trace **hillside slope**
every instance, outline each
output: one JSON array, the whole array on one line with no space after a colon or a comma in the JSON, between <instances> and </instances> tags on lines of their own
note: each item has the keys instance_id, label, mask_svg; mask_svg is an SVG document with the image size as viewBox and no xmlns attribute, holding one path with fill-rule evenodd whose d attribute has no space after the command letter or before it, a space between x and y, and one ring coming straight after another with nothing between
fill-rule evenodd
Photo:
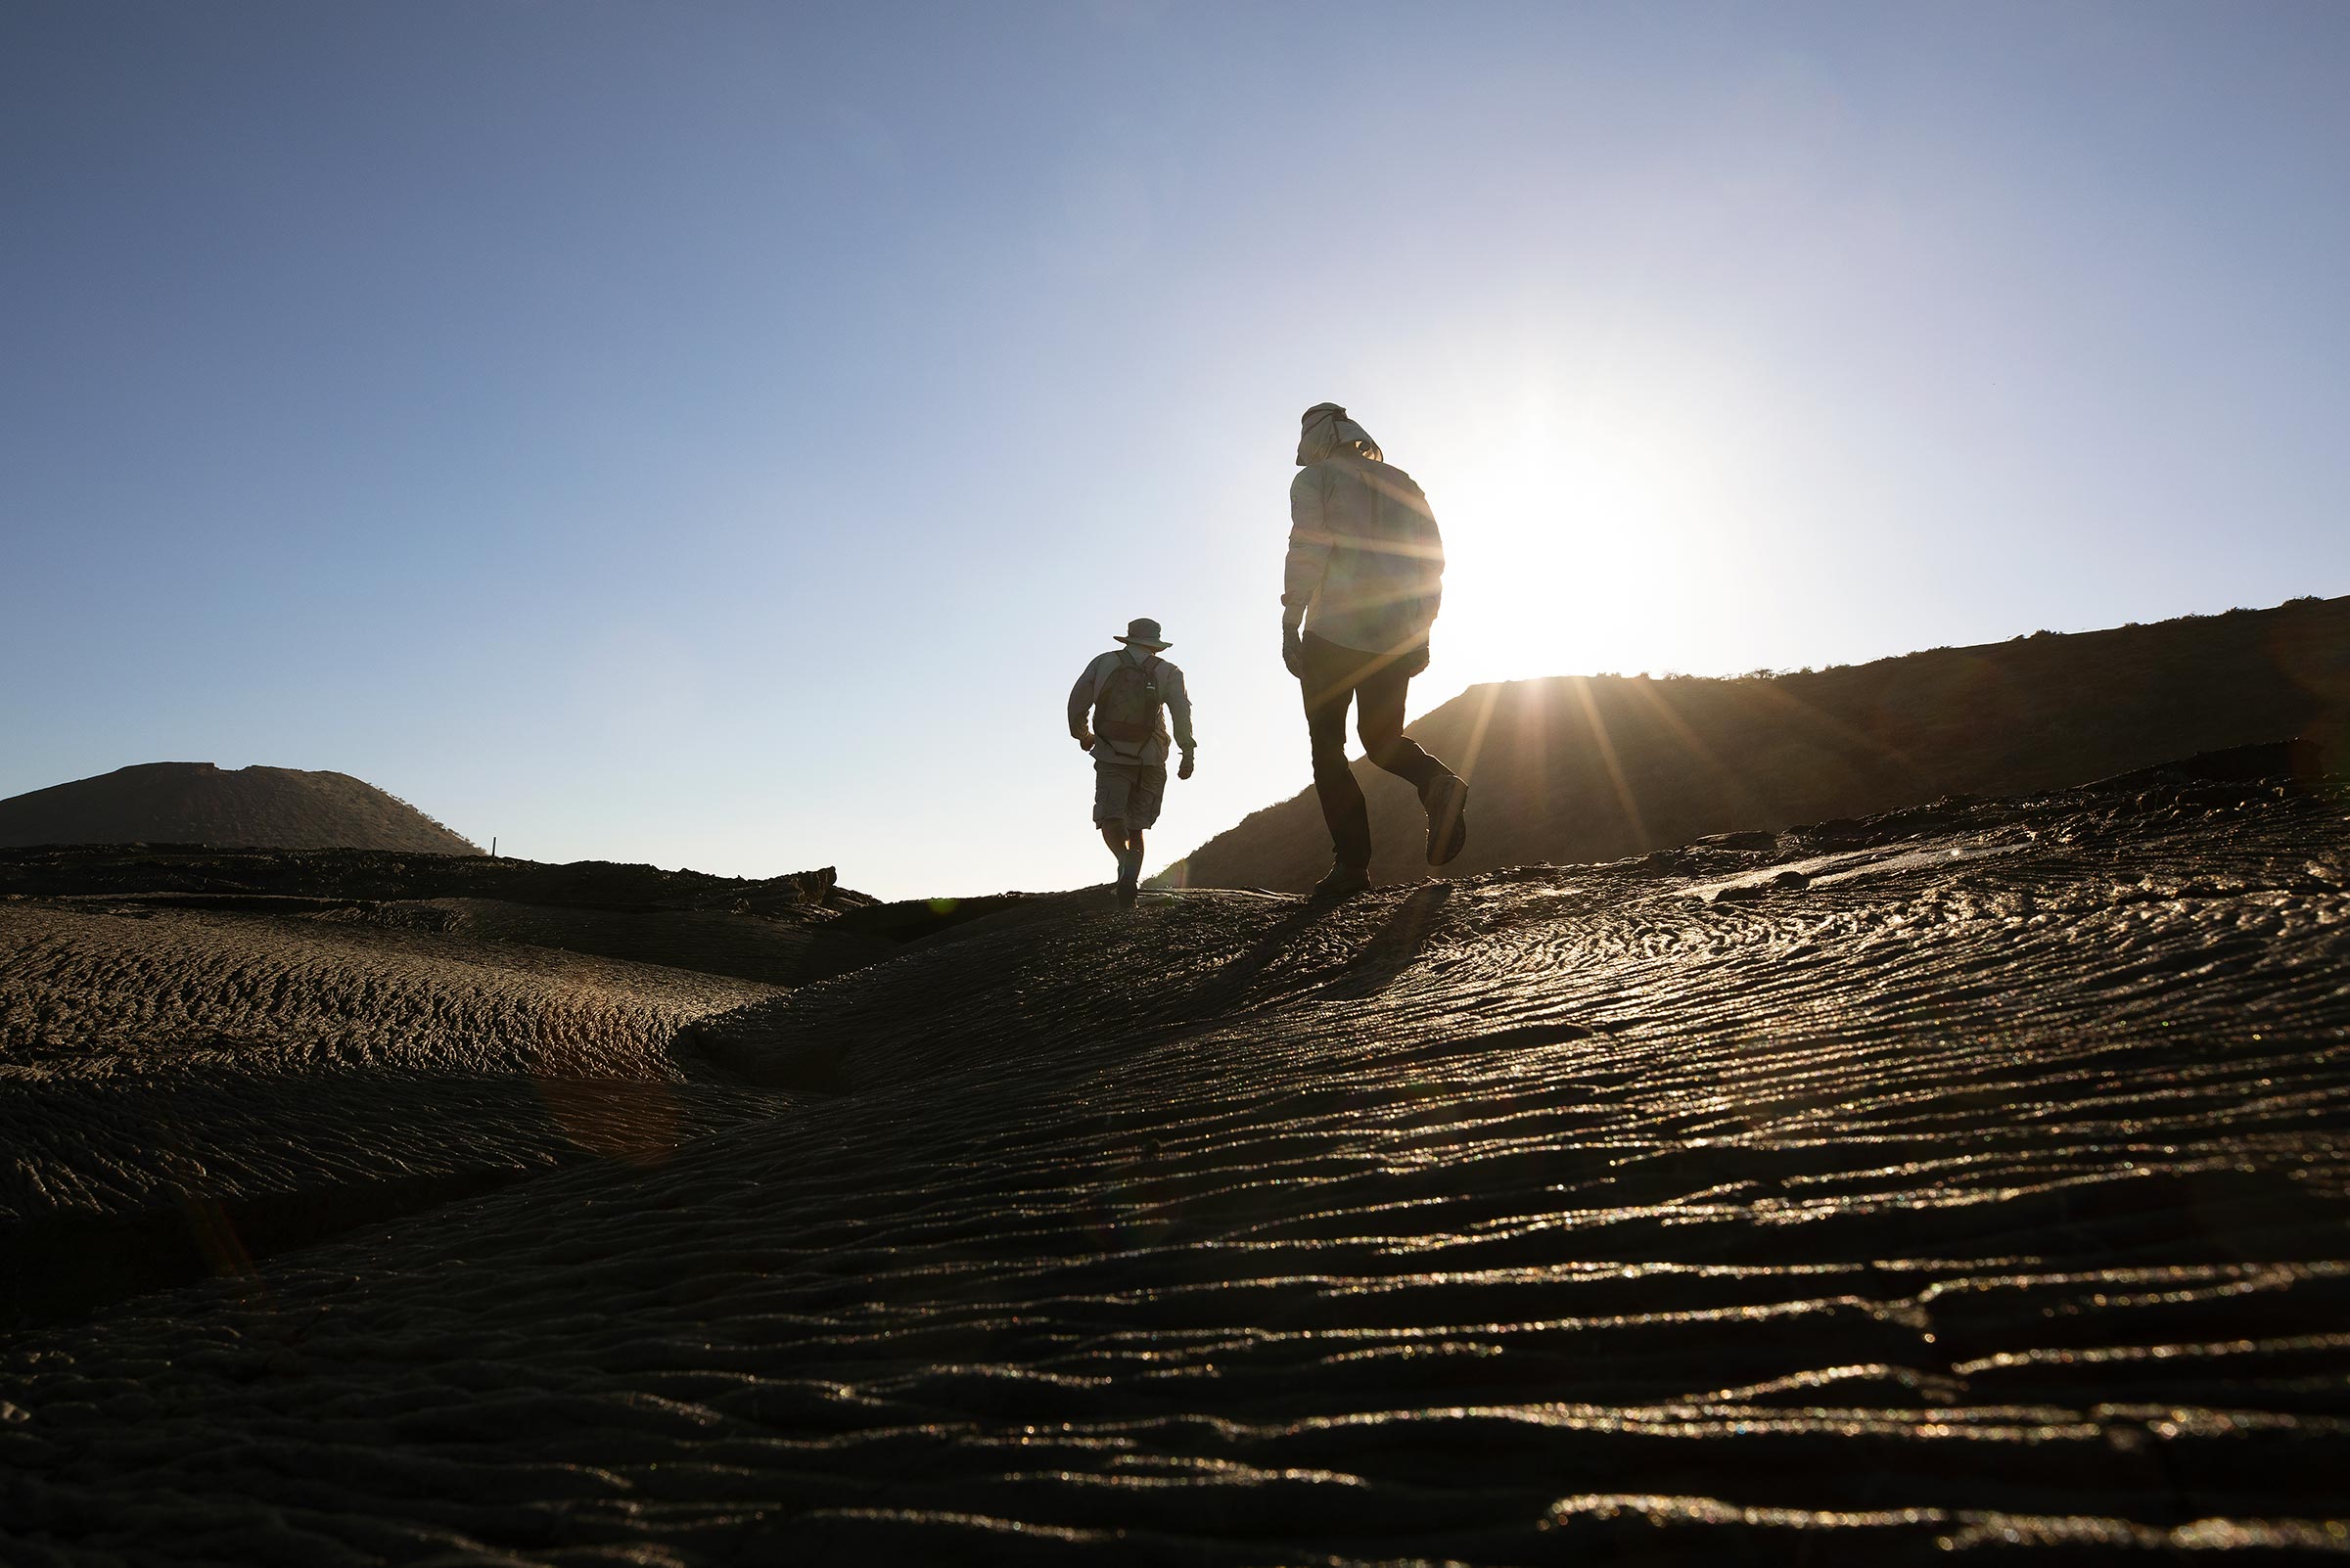
<instances>
[{"instance_id":1,"label":"hillside slope","mask_svg":"<svg viewBox=\"0 0 2350 1568\"><path fill-rule=\"evenodd\" d=\"M839 885L832 867L757 880L599 861L548 864L511 857L398 851L219 849L183 846L81 846L0 849L0 901L54 898L78 906L151 915L179 910L293 921L301 929L362 926L492 944L515 944L775 985L795 985L879 960L948 916L884 905ZM0 985L0 1017L13 999Z\"/></svg>"},{"instance_id":2,"label":"hillside slope","mask_svg":"<svg viewBox=\"0 0 2350 1568\"><path fill-rule=\"evenodd\" d=\"M1743 678L1561 677L1475 686L1417 720L1410 733L1472 782L1472 840L1453 876L1517 864L1597 862L1690 842L1704 836L1866 815L1953 795L1991 797L2069 786L2189 754L2300 733L2316 753L2309 765L2340 767L2350 748L2350 597L2078 634L2042 633L2000 644L1941 649L1828 670ZM1219 835L1157 878L1158 885L1306 890L1330 865L1329 840L1311 787ZM1380 881L1422 877L1423 817L1410 788L1358 760L1380 853L1371 869Z\"/></svg>"},{"instance_id":3,"label":"hillside slope","mask_svg":"<svg viewBox=\"0 0 2350 1568\"><path fill-rule=\"evenodd\" d=\"M138 765L0 800L0 846L127 843L163 843L297 849L348 848L479 855L480 848L400 800L359 779L338 772L256 766L225 771L208 762L158 762Z\"/></svg>"}]
</instances>

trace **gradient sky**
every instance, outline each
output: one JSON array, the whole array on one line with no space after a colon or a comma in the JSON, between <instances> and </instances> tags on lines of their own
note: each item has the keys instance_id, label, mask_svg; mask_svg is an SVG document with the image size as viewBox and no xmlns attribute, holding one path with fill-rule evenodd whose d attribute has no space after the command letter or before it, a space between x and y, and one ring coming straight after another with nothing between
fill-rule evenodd
<instances>
[{"instance_id":1,"label":"gradient sky","mask_svg":"<svg viewBox=\"0 0 2350 1568\"><path fill-rule=\"evenodd\" d=\"M1134 614L1162 619L1198 701L1200 777L1171 787L1153 866L1307 783L1305 730L1277 655L1279 571L1298 412L1340 400L1426 488L1449 540L1447 604L1415 713L1479 680L1565 672L1790 668L2350 591L2350 4L927 5L5 2L0 47L0 797L152 760L353 772L503 852L766 875L831 862L850 886L892 896L1073 886L1108 876L1061 704L1077 671Z\"/></svg>"}]
</instances>

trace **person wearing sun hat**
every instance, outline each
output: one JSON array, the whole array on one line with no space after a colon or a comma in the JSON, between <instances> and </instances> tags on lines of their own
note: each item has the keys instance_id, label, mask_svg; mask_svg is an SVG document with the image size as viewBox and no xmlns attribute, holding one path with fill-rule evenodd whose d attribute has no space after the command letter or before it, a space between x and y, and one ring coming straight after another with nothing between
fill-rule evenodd
<instances>
[{"instance_id":1,"label":"person wearing sun hat","mask_svg":"<svg viewBox=\"0 0 2350 1568\"><path fill-rule=\"evenodd\" d=\"M1302 683L1317 797L1334 844L1334 867L1314 889L1318 897L1340 897L1368 888L1371 844L1366 802L1348 762L1345 729L1350 705L1370 761L1413 784L1428 817L1427 862L1441 866L1455 857L1465 844L1467 784L1403 733L1407 682L1428 666L1430 631L1440 607L1444 557L1441 536L1425 495L1408 474L1387 463L1377 443L1338 403L1316 403L1303 414L1290 500L1292 525L1285 564L1282 624L1284 665Z\"/></svg>"},{"instance_id":2,"label":"person wearing sun hat","mask_svg":"<svg viewBox=\"0 0 2350 1568\"><path fill-rule=\"evenodd\" d=\"M1131 907L1137 899L1145 830L1155 824L1163 800L1171 741L1168 720L1173 719L1173 742L1183 754L1176 777L1187 779L1193 775L1195 747L1190 703L1180 669L1158 655L1170 646L1157 621L1141 617L1130 622L1125 634L1113 637L1124 648L1101 653L1090 662L1068 695L1067 715L1070 735L1093 758L1095 773L1093 821L1118 861L1117 897L1122 906Z\"/></svg>"}]
</instances>

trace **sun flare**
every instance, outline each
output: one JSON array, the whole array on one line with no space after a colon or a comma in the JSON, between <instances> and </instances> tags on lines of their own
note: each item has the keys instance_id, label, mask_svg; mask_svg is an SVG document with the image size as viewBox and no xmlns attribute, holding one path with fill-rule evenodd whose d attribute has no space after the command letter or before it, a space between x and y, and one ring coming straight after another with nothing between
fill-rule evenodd
<instances>
[{"instance_id":1,"label":"sun flare","mask_svg":"<svg viewBox=\"0 0 2350 1568\"><path fill-rule=\"evenodd\" d=\"M1734 515L1718 448L1685 424L1626 409L1526 432L1521 439L1487 445L1476 461L1461 464L1438 499L1449 554L1444 654L1462 682L1610 669L1688 668L1703 662L1708 640L1691 632L1687 585L1697 563Z\"/></svg>"}]
</instances>

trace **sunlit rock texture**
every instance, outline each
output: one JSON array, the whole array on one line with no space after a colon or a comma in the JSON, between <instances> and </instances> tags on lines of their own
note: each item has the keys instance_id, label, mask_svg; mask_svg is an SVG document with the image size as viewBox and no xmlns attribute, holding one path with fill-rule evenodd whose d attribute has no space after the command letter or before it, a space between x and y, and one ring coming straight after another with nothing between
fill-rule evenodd
<instances>
[{"instance_id":1,"label":"sunlit rock texture","mask_svg":"<svg viewBox=\"0 0 2350 1568\"><path fill-rule=\"evenodd\" d=\"M23 896L0 905L8 1148L19 1214L86 1234L168 1213L204 1239L217 1276L166 1292L28 1305L0 1342L0 1559L13 1563L1898 1563L1966 1559L2316 1561L2350 1548L2350 802L2281 746L2032 800L1945 805L1591 866L1498 871L1314 907L1290 897L1189 891L1119 914L1099 892L897 918L885 962L793 989L353 919ZM392 1199L318 1246L248 1245L235 1217L266 1193L371 1189L500 1159L524 1175L398 1219Z\"/></svg>"}]
</instances>

